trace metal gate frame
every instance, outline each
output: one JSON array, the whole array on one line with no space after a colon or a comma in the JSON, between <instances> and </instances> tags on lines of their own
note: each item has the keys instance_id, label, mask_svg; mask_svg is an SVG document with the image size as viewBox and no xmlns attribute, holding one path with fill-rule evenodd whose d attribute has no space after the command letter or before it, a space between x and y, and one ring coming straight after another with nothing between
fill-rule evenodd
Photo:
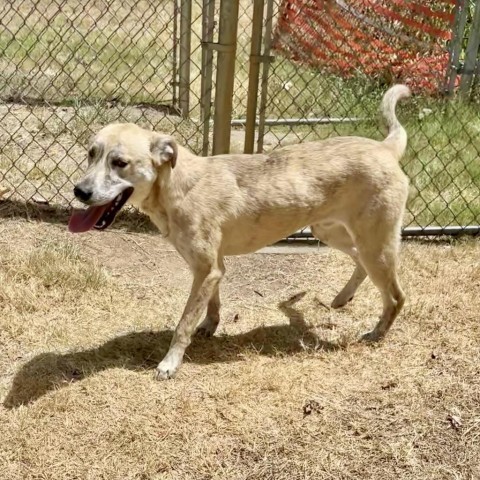
<instances>
[{"instance_id":1,"label":"metal gate frame","mask_svg":"<svg viewBox=\"0 0 480 480\"><path fill-rule=\"evenodd\" d=\"M210 144L209 136L212 119L212 93L214 52L217 55L213 121L213 131L212 154L215 155L229 152L230 147L231 124L236 56L237 36L239 8L239 0L220 0L219 12L218 42L214 42L214 30L215 0L202 0L201 67L202 73L200 91L200 119L202 123L202 155L208 155ZM190 74L191 52L192 0L180 0L180 21L179 48L180 52L179 69L179 106L183 117L188 117L190 112Z\"/></svg>"}]
</instances>

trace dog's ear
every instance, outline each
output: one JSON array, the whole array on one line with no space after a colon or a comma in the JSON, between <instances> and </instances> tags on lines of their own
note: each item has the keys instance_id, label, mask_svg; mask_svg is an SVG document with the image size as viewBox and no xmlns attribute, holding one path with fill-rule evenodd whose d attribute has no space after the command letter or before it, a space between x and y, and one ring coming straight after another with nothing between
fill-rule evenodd
<instances>
[{"instance_id":1,"label":"dog's ear","mask_svg":"<svg viewBox=\"0 0 480 480\"><path fill-rule=\"evenodd\" d=\"M171 169L175 167L178 151L177 145L175 141L171 136L154 133L151 140L150 149L155 166L160 166L167 162L170 162Z\"/></svg>"}]
</instances>

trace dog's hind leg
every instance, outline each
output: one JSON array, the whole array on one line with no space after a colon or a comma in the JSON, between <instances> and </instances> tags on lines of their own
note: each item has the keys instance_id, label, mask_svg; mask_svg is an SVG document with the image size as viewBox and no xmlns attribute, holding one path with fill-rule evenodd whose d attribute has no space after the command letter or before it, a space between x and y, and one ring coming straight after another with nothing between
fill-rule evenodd
<instances>
[{"instance_id":1,"label":"dog's hind leg","mask_svg":"<svg viewBox=\"0 0 480 480\"><path fill-rule=\"evenodd\" d=\"M404 305L405 295L399 283L397 273L397 262L399 239L399 228L383 234L383 238L370 235L365 237L366 241L358 240L358 246L359 258L373 283L377 286L382 296L383 304L383 310L379 321L373 330L363 336L363 340L368 341L378 341L382 339L388 331Z\"/></svg>"},{"instance_id":2,"label":"dog's hind leg","mask_svg":"<svg viewBox=\"0 0 480 480\"><path fill-rule=\"evenodd\" d=\"M349 255L354 261L356 265L355 269L351 277L347 283L331 303L332 308L339 308L345 305L353 299L356 291L366 277L367 274L358 259L358 251L349 233L343 225L337 224L328 227L316 224L311 226L311 230L314 236L324 243L331 247L339 250Z\"/></svg>"},{"instance_id":3,"label":"dog's hind leg","mask_svg":"<svg viewBox=\"0 0 480 480\"><path fill-rule=\"evenodd\" d=\"M209 337L213 336L218 326L220 319L220 302L219 287L217 287L214 293L208 303L207 309L207 313L204 319L197 328L195 334L199 336L205 337Z\"/></svg>"},{"instance_id":4,"label":"dog's hind leg","mask_svg":"<svg viewBox=\"0 0 480 480\"><path fill-rule=\"evenodd\" d=\"M208 302L207 311L205 319L201 322L196 331L196 335L205 337L209 337L213 336L217 328L220 321L220 299L219 286L217 286L214 293ZM225 268L222 260L219 266L224 274Z\"/></svg>"},{"instance_id":5,"label":"dog's hind leg","mask_svg":"<svg viewBox=\"0 0 480 480\"><path fill-rule=\"evenodd\" d=\"M331 304L332 308L338 308L342 307L352 300L358 288L363 282L367 275L366 271L358 261L354 259L356 263L356 266L353 272L351 277L347 283L339 293L334 299Z\"/></svg>"}]
</instances>

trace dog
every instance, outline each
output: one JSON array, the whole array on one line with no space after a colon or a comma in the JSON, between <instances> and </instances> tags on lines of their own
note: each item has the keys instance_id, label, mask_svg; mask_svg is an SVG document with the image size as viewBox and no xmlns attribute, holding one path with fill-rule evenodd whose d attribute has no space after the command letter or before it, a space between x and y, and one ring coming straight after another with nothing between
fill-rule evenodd
<instances>
[{"instance_id":1,"label":"dog","mask_svg":"<svg viewBox=\"0 0 480 480\"><path fill-rule=\"evenodd\" d=\"M395 109L398 100L411 94L405 85L395 85L386 92L382 100L381 111L388 127L388 136L382 141L352 136L340 137L279 148L268 154L226 154L201 158L180 145L169 135L143 129L133 124L110 124L99 131L88 148L88 170L74 188L74 196L89 207L85 210L74 211L69 222L70 232L84 232L92 228L105 229L113 222L116 214L127 201L146 213L189 265L193 274L191 292L167 353L156 369L157 380L175 377L194 333L211 337L215 332L220 320L219 286L225 271L224 256L250 253L280 240L309 224L313 235L324 243L351 256L356 265L351 278L333 301L332 308L341 307L351 300L367 274L382 294L383 310L379 321L373 330L362 337L365 341L378 341L384 337L402 308L405 298L397 276L397 267L401 225L408 194L409 182L398 164L407 146L407 133L396 118ZM206 316L199 326L200 317L206 309Z\"/></svg>"}]
</instances>

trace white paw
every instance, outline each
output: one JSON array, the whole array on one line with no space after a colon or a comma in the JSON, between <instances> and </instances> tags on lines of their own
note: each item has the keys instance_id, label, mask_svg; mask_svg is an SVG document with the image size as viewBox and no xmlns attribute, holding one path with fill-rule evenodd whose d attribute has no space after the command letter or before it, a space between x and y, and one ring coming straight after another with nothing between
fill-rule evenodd
<instances>
[{"instance_id":1,"label":"white paw","mask_svg":"<svg viewBox=\"0 0 480 480\"><path fill-rule=\"evenodd\" d=\"M156 369L154 376L156 380L166 380L174 378L180 365L175 362L165 359L161 362L160 362Z\"/></svg>"}]
</instances>

